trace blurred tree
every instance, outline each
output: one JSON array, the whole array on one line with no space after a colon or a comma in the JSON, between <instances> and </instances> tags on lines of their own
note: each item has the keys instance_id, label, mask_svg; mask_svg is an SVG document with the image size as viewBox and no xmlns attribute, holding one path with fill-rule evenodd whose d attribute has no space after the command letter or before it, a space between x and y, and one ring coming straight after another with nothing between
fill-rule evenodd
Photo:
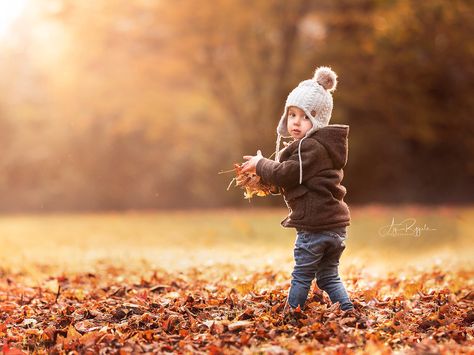
<instances>
[{"instance_id":1,"label":"blurred tree","mask_svg":"<svg viewBox=\"0 0 474 355\"><path fill-rule=\"evenodd\" d=\"M474 111L474 48L472 36L474 32L474 3L470 1L447 2L440 0L425 2L411 0L398 2L390 9L386 9L379 14L387 19L379 26L375 34L376 53L382 57L373 68L375 81L373 89L384 94L385 100L380 100L374 109L377 115L383 115L393 133L398 135L407 147L407 155L399 157L407 162L406 177L411 176L411 180L407 179L402 183L413 196L413 200L421 200L437 202L462 200L469 201L474 194L473 178L474 144L472 138L474 134L474 121L471 116Z\"/></svg>"},{"instance_id":2,"label":"blurred tree","mask_svg":"<svg viewBox=\"0 0 474 355\"><path fill-rule=\"evenodd\" d=\"M232 175L217 175L217 171L228 169L245 154L261 149L267 157L273 153L277 126L287 94L302 80L310 78L316 66L331 65L339 75L340 83L334 95L335 104L332 123L348 123L351 127L350 154L345 181L349 202L417 202L472 201L474 165L473 121L469 116L473 111L474 60L472 2L465 0L455 2L402 0L241 1L233 0L199 1L181 0L156 2L147 0L78 2L71 0L31 0L27 12L2 45L0 60L0 138L2 142L0 190L2 194L1 210L22 210L209 207L245 204L240 193L226 193L225 189ZM256 204L281 204L280 199L259 199Z\"/></svg>"},{"instance_id":3,"label":"blurred tree","mask_svg":"<svg viewBox=\"0 0 474 355\"><path fill-rule=\"evenodd\" d=\"M358 0L329 2L325 8L328 46L322 57L327 61L337 63L342 82L337 93L336 116L351 124L351 157L347 171L349 194L355 201L369 200L415 202L469 201L474 192L471 182L474 173L473 162L474 147L471 137L474 130L474 121L468 117L473 110L474 74L474 53L470 34L474 29L472 19L474 4L468 1L446 2L441 0L428 2ZM369 190L361 187L370 186Z\"/></svg>"},{"instance_id":4,"label":"blurred tree","mask_svg":"<svg viewBox=\"0 0 474 355\"><path fill-rule=\"evenodd\" d=\"M269 156L273 151L276 125L281 115L288 89L294 84L294 65L306 66L306 75L310 76L313 64L309 66L301 51L296 47L299 27L302 19L312 6L309 1L259 1L245 2L233 0L220 0L212 2L180 1L162 2L163 20L170 29L168 39L177 58L185 59L193 69L191 75L201 83L201 88L209 91L213 96L216 103L222 107L226 119L233 123L234 134L238 136L237 154L233 158L241 160L243 154L255 152L257 148L263 148Z\"/></svg>"}]
</instances>

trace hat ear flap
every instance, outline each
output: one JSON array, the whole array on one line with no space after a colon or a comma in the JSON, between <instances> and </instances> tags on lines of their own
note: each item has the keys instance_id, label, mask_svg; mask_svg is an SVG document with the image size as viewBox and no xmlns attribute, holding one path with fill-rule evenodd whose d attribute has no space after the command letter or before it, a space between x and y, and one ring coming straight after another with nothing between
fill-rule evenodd
<instances>
[{"instance_id":1,"label":"hat ear flap","mask_svg":"<svg viewBox=\"0 0 474 355\"><path fill-rule=\"evenodd\" d=\"M283 137L288 137L289 135L289 133L287 129L287 117L288 107L285 107L284 113L283 114L280 119L277 129L277 133Z\"/></svg>"}]
</instances>

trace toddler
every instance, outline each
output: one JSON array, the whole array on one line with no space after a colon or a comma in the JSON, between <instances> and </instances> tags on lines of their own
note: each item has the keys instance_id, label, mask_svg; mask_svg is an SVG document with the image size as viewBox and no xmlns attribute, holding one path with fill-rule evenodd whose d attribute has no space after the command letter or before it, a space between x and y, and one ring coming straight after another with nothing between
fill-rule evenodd
<instances>
[{"instance_id":1,"label":"toddler","mask_svg":"<svg viewBox=\"0 0 474 355\"><path fill-rule=\"evenodd\" d=\"M340 258L345 248L344 242L347 237L346 227L350 225L350 213L347 205L343 200L347 190L341 184L343 177L343 169L347 163L349 125L329 125L333 106L332 94L337 84L337 75L328 67L318 67L313 78L301 82L289 95L286 101L284 111L277 128L277 141L274 161L263 157L259 150L256 156L244 156L245 161L243 172L254 172L265 182L279 188L289 209L289 215L281 222L282 226L295 228L297 232L294 248L295 263L287 302L293 310L299 306L303 309L313 279L315 278L319 288L327 292L332 302L339 302L341 310L353 310L353 305L339 276L338 267ZM295 139L290 144L280 151L280 142L282 137Z\"/></svg>"}]
</instances>

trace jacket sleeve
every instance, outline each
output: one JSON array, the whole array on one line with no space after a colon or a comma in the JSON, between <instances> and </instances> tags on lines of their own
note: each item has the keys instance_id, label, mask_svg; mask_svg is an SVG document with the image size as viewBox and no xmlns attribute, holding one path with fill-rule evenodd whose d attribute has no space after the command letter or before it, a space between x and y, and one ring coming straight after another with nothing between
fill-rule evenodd
<instances>
[{"instance_id":1,"label":"jacket sleeve","mask_svg":"<svg viewBox=\"0 0 474 355\"><path fill-rule=\"evenodd\" d=\"M265 158L259 160L256 166L256 173L261 177L264 182L284 188L291 188L299 185L299 178L300 170L298 152L297 148L294 153L286 160L282 162L278 162ZM316 168L315 166L318 162L318 158L321 157L325 148L315 140L304 140L301 145L301 156L303 164L303 182L308 177L308 173ZM305 178L305 170L307 174Z\"/></svg>"}]
</instances>

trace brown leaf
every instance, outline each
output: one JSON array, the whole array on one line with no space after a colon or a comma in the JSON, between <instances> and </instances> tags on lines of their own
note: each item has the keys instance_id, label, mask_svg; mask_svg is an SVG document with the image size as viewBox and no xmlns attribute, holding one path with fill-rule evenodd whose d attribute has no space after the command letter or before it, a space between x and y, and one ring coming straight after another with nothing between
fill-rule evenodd
<instances>
[{"instance_id":1,"label":"brown leaf","mask_svg":"<svg viewBox=\"0 0 474 355\"><path fill-rule=\"evenodd\" d=\"M253 322L249 321L236 321L238 322L234 322L228 325L228 329L231 331L233 331L243 329L249 327L253 325Z\"/></svg>"}]
</instances>

